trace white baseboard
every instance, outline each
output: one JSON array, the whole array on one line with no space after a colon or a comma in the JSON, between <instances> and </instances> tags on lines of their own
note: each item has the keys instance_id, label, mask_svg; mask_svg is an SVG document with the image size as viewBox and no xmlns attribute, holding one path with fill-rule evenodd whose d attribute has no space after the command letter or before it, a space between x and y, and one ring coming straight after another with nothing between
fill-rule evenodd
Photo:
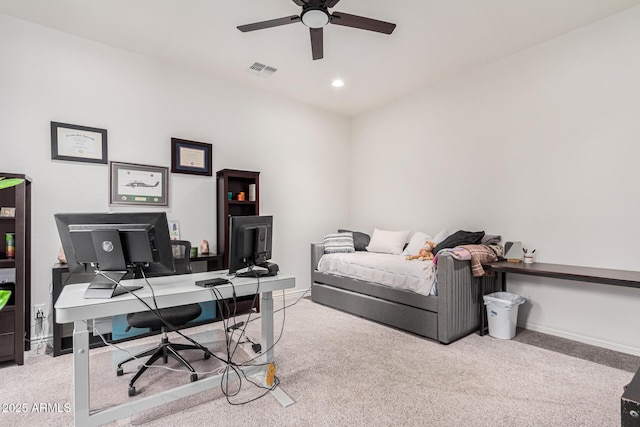
<instances>
[{"instance_id":1,"label":"white baseboard","mask_svg":"<svg viewBox=\"0 0 640 427\"><path fill-rule=\"evenodd\" d=\"M605 348L627 354L630 354L636 356L640 356L640 347L619 343L612 342L597 338L582 335L530 323L524 324L519 323L518 327L563 338L599 347Z\"/></svg>"}]
</instances>

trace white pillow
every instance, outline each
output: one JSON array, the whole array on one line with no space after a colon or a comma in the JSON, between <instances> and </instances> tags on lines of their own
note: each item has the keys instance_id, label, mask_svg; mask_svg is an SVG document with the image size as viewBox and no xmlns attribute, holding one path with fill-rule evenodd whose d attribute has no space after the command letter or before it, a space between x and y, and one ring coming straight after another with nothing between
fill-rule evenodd
<instances>
[{"instance_id":1,"label":"white pillow","mask_svg":"<svg viewBox=\"0 0 640 427\"><path fill-rule=\"evenodd\" d=\"M401 255L409 233L409 230L397 231L390 231L380 230L376 228L373 233L369 244L366 251L373 252L394 254Z\"/></svg>"},{"instance_id":2,"label":"white pillow","mask_svg":"<svg viewBox=\"0 0 640 427\"><path fill-rule=\"evenodd\" d=\"M448 231L446 229L442 229L441 231L436 234L437 235L433 237L432 242L436 244L437 245L446 239L449 235Z\"/></svg>"},{"instance_id":3,"label":"white pillow","mask_svg":"<svg viewBox=\"0 0 640 427\"><path fill-rule=\"evenodd\" d=\"M405 256L418 255L420 250L425 246L425 241L433 241L431 236L423 232L415 232L411 238L408 245L402 253Z\"/></svg>"}]
</instances>

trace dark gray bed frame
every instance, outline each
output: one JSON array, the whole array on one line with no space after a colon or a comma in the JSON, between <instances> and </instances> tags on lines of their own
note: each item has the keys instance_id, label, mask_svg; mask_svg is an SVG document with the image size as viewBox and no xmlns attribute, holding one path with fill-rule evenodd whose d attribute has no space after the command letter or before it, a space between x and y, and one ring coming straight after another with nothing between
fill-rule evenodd
<instances>
[{"instance_id":1,"label":"dark gray bed frame","mask_svg":"<svg viewBox=\"0 0 640 427\"><path fill-rule=\"evenodd\" d=\"M449 253L438 256L437 275L438 296L425 296L401 289L396 289L383 285L319 272L316 267L324 252L324 245L319 243L311 243L311 273L312 301L426 337L447 344L467 335L479 328L479 310L484 308L480 303L480 278L472 278L470 262L455 259ZM488 276L485 280L485 293L497 291L496 281Z\"/></svg>"}]
</instances>

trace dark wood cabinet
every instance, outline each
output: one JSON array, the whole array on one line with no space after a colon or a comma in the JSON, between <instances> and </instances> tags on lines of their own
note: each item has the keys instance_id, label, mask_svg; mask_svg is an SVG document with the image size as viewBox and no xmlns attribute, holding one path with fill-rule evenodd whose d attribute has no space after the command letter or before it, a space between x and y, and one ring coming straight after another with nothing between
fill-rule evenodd
<instances>
[{"instance_id":1,"label":"dark wood cabinet","mask_svg":"<svg viewBox=\"0 0 640 427\"><path fill-rule=\"evenodd\" d=\"M14 269L15 277L12 302L4 307L0 313L0 362L9 361L14 361L19 365L24 364L24 351L30 349L31 311L31 257L30 253L31 237L31 179L25 175L0 172L0 177L25 179L23 183L13 187L0 190L0 208L15 208L14 216L0 216L0 269ZM15 250L13 256L7 253L7 247L5 237L7 233L14 233Z\"/></svg>"},{"instance_id":2,"label":"dark wood cabinet","mask_svg":"<svg viewBox=\"0 0 640 427\"><path fill-rule=\"evenodd\" d=\"M223 263L225 270L229 265L229 216L236 216L259 215L259 178L260 172L247 171L228 169L224 169L217 172L217 249L218 253L223 255Z\"/></svg>"}]
</instances>

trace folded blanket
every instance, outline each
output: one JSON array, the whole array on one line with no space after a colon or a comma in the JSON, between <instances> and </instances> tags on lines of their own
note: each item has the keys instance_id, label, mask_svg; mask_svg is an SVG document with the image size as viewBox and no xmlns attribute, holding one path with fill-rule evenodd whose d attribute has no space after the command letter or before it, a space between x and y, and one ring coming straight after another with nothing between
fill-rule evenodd
<instances>
[{"instance_id":1,"label":"folded blanket","mask_svg":"<svg viewBox=\"0 0 640 427\"><path fill-rule=\"evenodd\" d=\"M467 248L461 247L456 247L454 248L449 248L443 249L437 253L433 261L437 266L437 260L441 253L448 253L452 255L455 259L464 260L471 260L471 254Z\"/></svg>"},{"instance_id":2,"label":"folded blanket","mask_svg":"<svg viewBox=\"0 0 640 427\"><path fill-rule=\"evenodd\" d=\"M501 245L464 245L459 247L465 249L471 254L471 268L473 277L480 277L485 275L486 273L482 266L484 264L497 261L498 258L502 256L503 249Z\"/></svg>"}]
</instances>

